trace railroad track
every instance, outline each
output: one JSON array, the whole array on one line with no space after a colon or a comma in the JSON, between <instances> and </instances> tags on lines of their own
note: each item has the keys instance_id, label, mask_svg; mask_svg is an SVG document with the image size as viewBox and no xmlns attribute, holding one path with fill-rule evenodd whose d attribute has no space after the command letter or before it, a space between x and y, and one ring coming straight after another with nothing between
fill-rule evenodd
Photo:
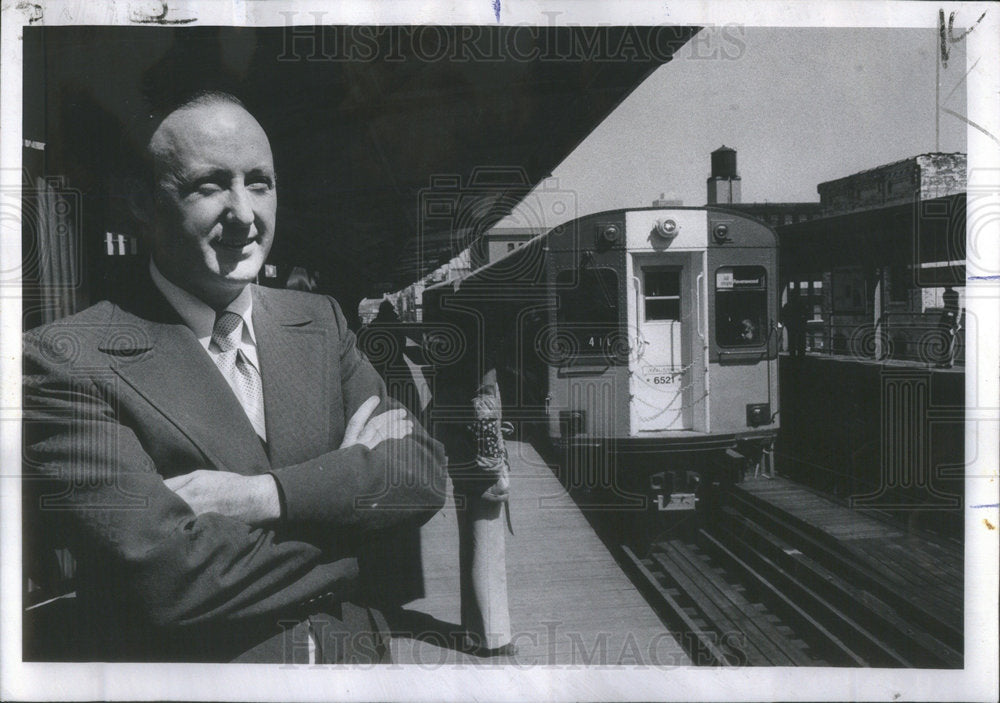
<instances>
[{"instance_id":1,"label":"railroad track","mask_svg":"<svg viewBox=\"0 0 1000 703\"><path fill-rule=\"evenodd\" d=\"M933 594L923 598L901 585L903 576L891 563L879 563L809 525L738 489L725 492L709 516L701 514L698 525L682 534L669 534L653 539L641 555L624 545L625 562L635 579L698 664L721 666L830 666L928 668L962 668L962 627L933 601Z\"/></svg>"}]
</instances>

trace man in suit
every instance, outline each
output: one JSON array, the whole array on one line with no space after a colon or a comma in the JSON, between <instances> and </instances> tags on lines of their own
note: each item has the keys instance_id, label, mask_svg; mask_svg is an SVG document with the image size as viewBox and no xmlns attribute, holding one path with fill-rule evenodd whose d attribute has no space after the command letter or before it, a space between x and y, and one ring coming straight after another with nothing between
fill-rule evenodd
<instances>
[{"instance_id":1,"label":"man in suit","mask_svg":"<svg viewBox=\"0 0 1000 703\"><path fill-rule=\"evenodd\" d=\"M269 141L261 126L233 95L203 92L185 100L153 124L144 151L149 187L140 189L134 206L152 257L134 285L79 314L27 333L24 342L25 487L46 528L69 546L77 560L78 637L82 658L112 660L244 661L298 663L386 661L386 622L367 601L362 578L367 544L404 529L415 529L444 504L444 451L387 393L378 375L359 351L336 302L323 296L253 286L273 241L276 209L276 178Z\"/></svg>"}]
</instances>

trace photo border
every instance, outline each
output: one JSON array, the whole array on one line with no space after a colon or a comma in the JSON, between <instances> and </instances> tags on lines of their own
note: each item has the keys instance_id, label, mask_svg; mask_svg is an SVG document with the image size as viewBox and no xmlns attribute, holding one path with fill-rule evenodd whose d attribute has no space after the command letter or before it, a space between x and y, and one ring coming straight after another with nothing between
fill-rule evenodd
<instances>
[{"instance_id":1,"label":"photo border","mask_svg":"<svg viewBox=\"0 0 1000 703\"><path fill-rule=\"evenodd\" d=\"M184 664L46 664L21 662L20 461L21 304L18 296L3 296L0 338L2 365L0 520L2 623L0 650L0 700L162 699L167 700L438 700L442 699L551 700L987 700L997 695L998 506L997 480L1000 343L997 327L981 329L966 360L967 408L966 455L973 458L967 467L965 525L965 669L958 671L819 668L678 668L570 669L559 666L455 668L446 665L436 669L390 665L373 668ZM939 10L958 16L961 26L977 25L965 38L968 76L968 191L1000 197L1000 122L995 97L1000 89L1000 7L990 3L827 2L820 3L740 2L599 3L566 1L540 3L493 0L460 6L456 3L330 3L313 0L241 1L177 0L169 4L170 18L196 18L190 25L280 26L290 24L436 24L518 25L713 24L737 23L749 26L938 27ZM158 3L73 0L4 2L2 32L2 135L0 139L0 188L21 189L21 30L30 23L148 25ZM1000 320L997 270L1000 222L991 222L992 240L979 231L978 261L970 261L966 289L968 312L981 320ZM0 258L6 268L21 260L20 238L3 237Z\"/></svg>"}]
</instances>

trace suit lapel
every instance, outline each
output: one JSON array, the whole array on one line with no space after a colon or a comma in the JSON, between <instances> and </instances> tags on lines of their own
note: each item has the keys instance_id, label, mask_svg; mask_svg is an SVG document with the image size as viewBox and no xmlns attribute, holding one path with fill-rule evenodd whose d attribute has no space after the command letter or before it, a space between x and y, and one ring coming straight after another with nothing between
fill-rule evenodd
<instances>
[{"instance_id":1,"label":"suit lapel","mask_svg":"<svg viewBox=\"0 0 1000 703\"><path fill-rule=\"evenodd\" d=\"M258 355L260 359L268 439L268 453L273 466L285 466L301 462L329 450L330 396L328 385L332 341L321 327L286 295L255 286L253 315Z\"/></svg>"},{"instance_id":2,"label":"suit lapel","mask_svg":"<svg viewBox=\"0 0 1000 703\"><path fill-rule=\"evenodd\" d=\"M261 473L269 469L268 459L242 407L216 366L189 328L184 325L162 297L158 296L140 316L119 308L99 349L109 355L112 370L166 417L200 449L215 468L248 475Z\"/></svg>"}]
</instances>

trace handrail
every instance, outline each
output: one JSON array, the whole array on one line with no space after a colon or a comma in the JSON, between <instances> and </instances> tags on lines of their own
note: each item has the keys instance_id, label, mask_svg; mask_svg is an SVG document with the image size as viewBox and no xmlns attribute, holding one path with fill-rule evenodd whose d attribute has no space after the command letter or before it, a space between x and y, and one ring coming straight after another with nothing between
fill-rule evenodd
<instances>
[{"instance_id":1,"label":"handrail","mask_svg":"<svg viewBox=\"0 0 1000 703\"><path fill-rule=\"evenodd\" d=\"M696 277L695 295L696 315L696 331L700 339L704 342L707 334L707 328L703 333L702 324L701 288L704 277L704 272L699 272Z\"/></svg>"},{"instance_id":2,"label":"handrail","mask_svg":"<svg viewBox=\"0 0 1000 703\"><path fill-rule=\"evenodd\" d=\"M633 286L635 290L636 328L636 338L635 342L636 354L636 362L642 357L646 342L643 338L642 331L640 327L639 321L641 313L641 283L638 277L633 274L632 279Z\"/></svg>"}]
</instances>

